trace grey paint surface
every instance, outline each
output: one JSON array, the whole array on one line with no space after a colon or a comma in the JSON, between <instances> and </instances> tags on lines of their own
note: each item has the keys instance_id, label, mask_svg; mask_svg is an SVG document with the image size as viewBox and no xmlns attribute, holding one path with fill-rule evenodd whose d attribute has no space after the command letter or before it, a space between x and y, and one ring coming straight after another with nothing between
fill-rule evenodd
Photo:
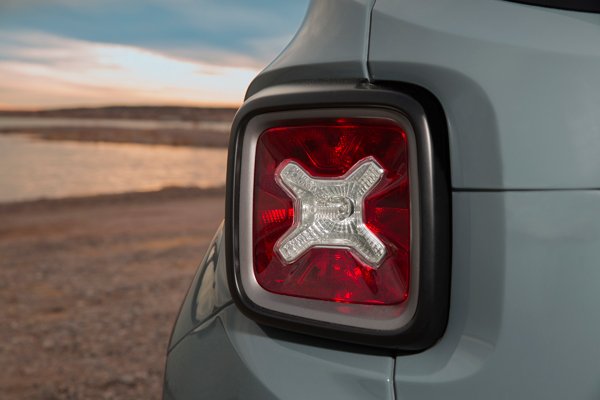
<instances>
[{"instance_id":1,"label":"grey paint surface","mask_svg":"<svg viewBox=\"0 0 600 400\"><path fill-rule=\"evenodd\" d=\"M246 99L266 87L288 82L309 79L317 79L368 78L368 73L366 69L367 43L369 31L370 11L375 0L338 0L316 1L312 0L310 4L304 21L296 35L281 55L253 80L246 93Z\"/></svg>"},{"instance_id":2,"label":"grey paint surface","mask_svg":"<svg viewBox=\"0 0 600 400\"><path fill-rule=\"evenodd\" d=\"M346 345L259 326L244 316L233 305L226 308L193 331L172 350L168 358L165 376L165 399L209 398L280 399L292 400L309 399L330 399L393 400L393 358L388 355L374 355L358 353Z\"/></svg>"},{"instance_id":3,"label":"grey paint surface","mask_svg":"<svg viewBox=\"0 0 600 400\"><path fill-rule=\"evenodd\" d=\"M215 399L249 399L266 400L275 399L272 393L257 380L254 375L242 361L230 343L224 329L222 320L220 316L214 316L204 323L200 328L180 342L170 354L166 364L165 379L163 390L163 400Z\"/></svg>"},{"instance_id":4,"label":"grey paint surface","mask_svg":"<svg viewBox=\"0 0 600 400\"><path fill-rule=\"evenodd\" d=\"M453 186L459 188L513 189L518 188L554 189L561 188L600 188L600 44L600 15L550 9L494 0L378 0L373 11L369 63L370 70L374 80L391 80L411 82L430 90L442 103L449 122Z\"/></svg>"},{"instance_id":5,"label":"grey paint surface","mask_svg":"<svg viewBox=\"0 0 600 400\"><path fill-rule=\"evenodd\" d=\"M232 306L223 311L222 316L228 336L240 357L260 382L280 399L298 400L309 399L393 399L393 359L386 351L379 354L370 354L357 351L357 347L338 342L283 331L279 329L260 326L246 317L236 308Z\"/></svg>"},{"instance_id":6,"label":"grey paint surface","mask_svg":"<svg viewBox=\"0 0 600 400\"><path fill-rule=\"evenodd\" d=\"M181 308L178 318L175 324L169 346L169 350L189 332L232 301L228 288L225 264L225 255L221 254L224 249L223 224L220 225L194 277Z\"/></svg>"},{"instance_id":7,"label":"grey paint surface","mask_svg":"<svg viewBox=\"0 0 600 400\"><path fill-rule=\"evenodd\" d=\"M418 355L398 357L396 365L396 388L398 399L463 399L467 398L504 399L597 399L600 395L600 347L597 342L600 323L598 283L600 279L600 191L472 193L455 193L453 197L454 211L454 252L452 293L450 319L446 334L435 347Z\"/></svg>"}]
</instances>

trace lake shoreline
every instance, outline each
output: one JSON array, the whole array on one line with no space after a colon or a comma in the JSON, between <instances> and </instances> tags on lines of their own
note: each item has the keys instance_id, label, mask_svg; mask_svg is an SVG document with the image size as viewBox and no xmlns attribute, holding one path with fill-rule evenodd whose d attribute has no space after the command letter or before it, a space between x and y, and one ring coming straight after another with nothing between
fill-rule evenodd
<instances>
[{"instance_id":1,"label":"lake shoreline","mask_svg":"<svg viewBox=\"0 0 600 400\"><path fill-rule=\"evenodd\" d=\"M20 133L34 134L44 140L62 140L94 142L134 143L200 147L218 147L223 148L228 146L230 126L237 109L233 108L166 107L122 106L108 107L68 109L33 111L0 110L0 132L5 134Z\"/></svg>"},{"instance_id":2,"label":"lake shoreline","mask_svg":"<svg viewBox=\"0 0 600 400\"><path fill-rule=\"evenodd\" d=\"M172 200L183 199L224 198L225 194L225 187L202 188L196 187L177 187L166 187L159 190L151 191L138 191L110 194L102 194L86 196L75 196L59 198L44 198L29 200L0 203L0 215L14 212L31 211L56 210L104 205L119 205L137 203L163 202Z\"/></svg>"},{"instance_id":3,"label":"lake shoreline","mask_svg":"<svg viewBox=\"0 0 600 400\"><path fill-rule=\"evenodd\" d=\"M0 128L0 134L7 135L32 135L36 139L55 141L97 142L158 145L216 148L227 148L229 143L229 134L221 131L206 129L149 129L145 130L96 127L11 127L7 128Z\"/></svg>"}]
</instances>

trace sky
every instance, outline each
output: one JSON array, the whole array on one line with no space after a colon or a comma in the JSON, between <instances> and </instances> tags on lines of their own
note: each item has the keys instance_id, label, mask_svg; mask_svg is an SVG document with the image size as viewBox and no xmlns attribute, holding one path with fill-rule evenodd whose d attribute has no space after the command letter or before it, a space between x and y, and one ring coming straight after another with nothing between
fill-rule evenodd
<instances>
[{"instance_id":1,"label":"sky","mask_svg":"<svg viewBox=\"0 0 600 400\"><path fill-rule=\"evenodd\" d=\"M307 0L0 0L0 109L39 109L115 105L164 105L239 106L250 81L285 48L301 24L308 5Z\"/></svg>"}]
</instances>

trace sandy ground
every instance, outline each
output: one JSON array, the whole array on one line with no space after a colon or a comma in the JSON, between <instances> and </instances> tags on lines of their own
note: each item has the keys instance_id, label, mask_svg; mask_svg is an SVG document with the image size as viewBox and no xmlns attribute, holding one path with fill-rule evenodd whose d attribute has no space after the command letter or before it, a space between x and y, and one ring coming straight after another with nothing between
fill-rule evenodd
<instances>
[{"instance_id":1,"label":"sandy ground","mask_svg":"<svg viewBox=\"0 0 600 400\"><path fill-rule=\"evenodd\" d=\"M177 311L198 264L223 217L224 202L222 189L207 192L196 189L170 189L152 193L99 196L91 198L40 201L0 206L0 399L160 399L167 342Z\"/></svg>"}]
</instances>

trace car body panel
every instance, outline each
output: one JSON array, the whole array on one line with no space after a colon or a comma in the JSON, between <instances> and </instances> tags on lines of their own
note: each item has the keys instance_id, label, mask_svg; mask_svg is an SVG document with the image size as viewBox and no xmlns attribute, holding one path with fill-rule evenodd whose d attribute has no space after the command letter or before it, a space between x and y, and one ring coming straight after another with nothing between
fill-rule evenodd
<instances>
[{"instance_id":1,"label":"car body panel","mask_svg":"<svg viewBox=\"0 0 600 400\"><path fill-rule=\"evenodd\" d=\"M361 79L368 80L368 74L366 66L370 13L375 0L329 0L325 1L311 1L305 19L294 38L283 52L263 71L256 77L250 85L246 94L247 99L264 88L280 84L311 79Z\"/></svg>"},{"instance_id":2,"label":"car body panel","mask_svg":"<svg viewBox=\"0 0 600 400\"><path fill-rule=\"evenodd\" d=\"M530 191L532 192L455 193L453 197L454 219L454 252L452 294L449 322L445 336L435 347L420 354L396 357L396 390L398 399L478 398L493 399L526 399L533 398L556 399L594 399L600 397L600 347L597 342L600 323L598 283L600 279L600 191Z\"/></svg>"},{"instance_id":3,"label":"car body panel","mask_svg":"<svg viewBox=\"0 0 600 400\"><path fill-rule=\"evenodd\" d=\"M375 82L381 80L404 81L424 87L438 97L448 118L452 162L451 167L453 187L465 189L583 189L600 187L600 114L598 108L600 98L600 15L552 9L494 0L449 0L442 3L435 0L377 0L373 11L369 57L369 69Z\"/></svg>"},{"instance_id":4,"label":"car body panel","mask_svg":"<svg viewBox=\"0 0 600 400\"><path fill-rule=\"evenodd\" d=\"M176 345L169 355L166 366L164 392L164 399L214 398L275 399L297 400L311 398L321 398L347 400L393 400L393 357L387 353L359 352L353 347L338 343L261 326L246 317L234 306L229 305L195 329Z\"/></svg>"},{"instance_id":5,"label":"car body panel","mask_svg":"<svg viewBox=\"0 0 600 400\"><path fill-rule=\"evenodd\" d=\"M348 399L393 399L393 365L394 361L389 352L373 352L346 344L280 330L259 325L246 317L233 306L223 312L225 328L232 344L246 365L252 370L256 377L280 399L297 400L311 398Z\"/></svg>"},{"instance_id":6,"label":"car body panel","mask_svg":"<svg viewBox=\"0 0 600 400\"><path fill-rule=\"evenodd\" d=\"M210 399L252 399L269 400L277 398L255 378L253 373L242 361L231 344L225 331L221 317L217 314L209 319L191 334L182 339L171 351L166 364L163 391L163 399L168 400L205 398Z\"/></svg>"},{"instance_id":7,"label":"car body panel","mask_svg":"<svg viewBox=\"0 0 600 400\"><path fill-rule=\"evenodd\" d=\"M193 329L214 315L223 308L233 302L229 292L225 267L225 257L220 255L224 249L223 224L221 224L209 246L208 250L195 275L182 305L172 333L169 346L169 351L186 335Z\"/></svg>"}]
</instances>

